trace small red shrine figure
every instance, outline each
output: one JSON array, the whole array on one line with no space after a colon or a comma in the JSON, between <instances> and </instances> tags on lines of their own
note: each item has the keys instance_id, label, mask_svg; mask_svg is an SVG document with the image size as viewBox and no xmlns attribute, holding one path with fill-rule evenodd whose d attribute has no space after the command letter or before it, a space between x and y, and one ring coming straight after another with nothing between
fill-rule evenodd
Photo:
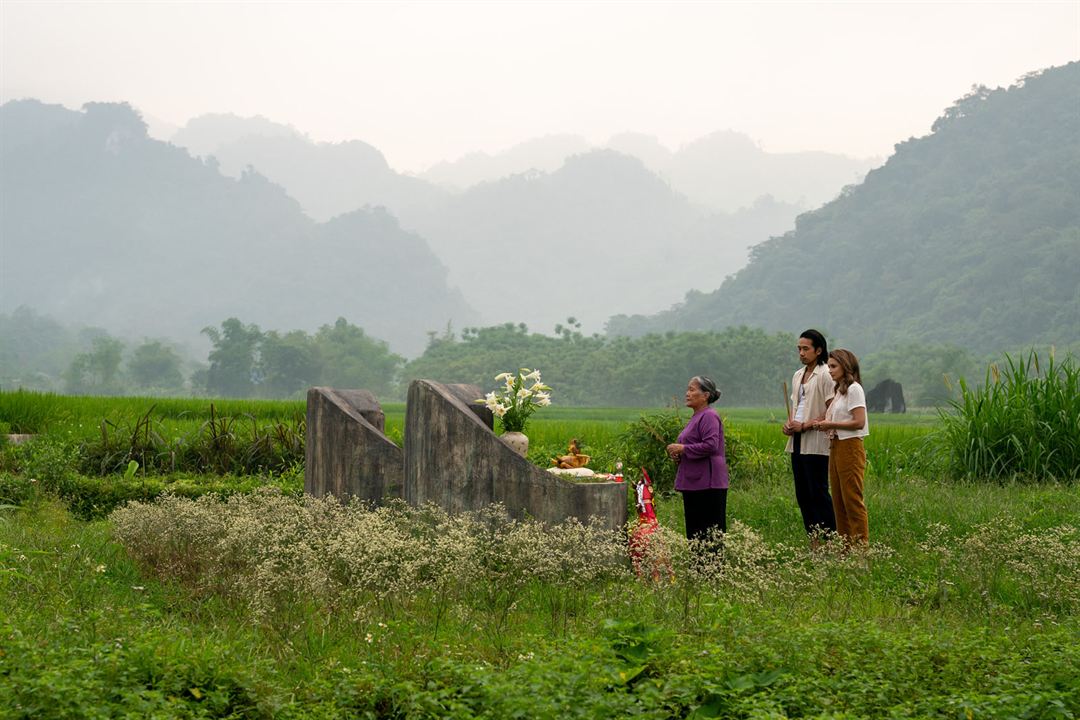
<instances>
[{"instance_id":1,"label":"small red shrine figure","mask_svg":"<svg viewBox=\"0 0 1080 720\"><path fill-rule=\"evenodd\" d=\"M638 519L636 527L630 532L629 547L635 572L639 577L642 573L641 565L646 555L650 537L655 531L658 526L658 522L653 505L653 493L651 480L645 468L641 468L642 478L635 484ZM654 579L658 579L658 570L654 568Z\"/></svg>"}]
</instances>

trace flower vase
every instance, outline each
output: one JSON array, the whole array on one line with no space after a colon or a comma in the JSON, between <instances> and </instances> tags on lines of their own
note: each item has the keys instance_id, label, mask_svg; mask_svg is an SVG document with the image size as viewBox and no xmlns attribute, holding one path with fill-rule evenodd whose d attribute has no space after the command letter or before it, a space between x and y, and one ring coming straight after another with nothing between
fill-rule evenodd
<instances>
[{"instance_id":1,"label":"flower vase","mask_svg":"<svg viewBox=\"0 0 1080 720\"><path fill-rule=\"evenodd\" d=\"M524 433L516 431L507 431L500 436L501 440L516 453L523 457L527 456L529 441L528 437Z\"/></svg>"}]
</instances>

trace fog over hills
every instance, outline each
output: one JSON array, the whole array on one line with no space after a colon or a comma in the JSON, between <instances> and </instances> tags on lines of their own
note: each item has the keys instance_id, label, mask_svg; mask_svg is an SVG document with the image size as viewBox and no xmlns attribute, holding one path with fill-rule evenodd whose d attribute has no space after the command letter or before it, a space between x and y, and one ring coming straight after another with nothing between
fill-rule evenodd
<instances>
[{"instance_id":1,"label":"fog over hills","mask_svg":"<svg viewBox=\"0 0 1080 720\"><path fill-rule=\"evenodd\" d=\"M1035 343L1073 345L1080 336L1080 61L1028 75L1007 90L979 87L944 111L927 136L898 143L895 154L861 183L818 210L799 216L795 230L754 247L750 263L713 293L689 293L684 302L659 315L611 318L611 334L637 335L653 331L722 328L741 324L794 332L816 325L861 353L888 346L917 348L924 343L949 343L985 353Z\"/></svg>"},{"instance_id":2,"label":"fog over hills","mask_svg":"<svg viewBox=\"0 0 1080 720\"><path fill-rule=\"evenodd\" d=\"M858 159L826 152L768 153L742 132L718 131L672 151L651 135L624 132L595 147L579 136L566 134L530 139L498 153L473 152L455 161L442 161L416 178L392 171L379 150L359 140L342 143L316 143L293 127L272 122L260 116L247 118L226 114L196 116L171 138L173 143L187 148L194 155L216 157L225 173L236 177L248 164L288 189L314 219L322 220L367 204L395 208L437 204L443 195L462 192L474 186L526 172L556 172L569 157L600 149L611 149L636 158L691 201L709 211L732 212L750 206L763 195L810 210L834 198L843 187L859 182L880 159Z\"/></svg>"},{"instance_id":3,"label":"fog over hills","mask_svg":"<svg viewBox=\"0 0 1080 720\"><path fill-rule=\"evenodd\" d=\"M247 168L252 168L284 187L311 218L322 222L363 207L385 207L397 215L416 210L418 205L426 210L445 204L451 193L446 189L421 179L398 173L391 169L379 149L359 140L337 143L314 142L291 126L274 123L262 117L244 118L227 114L199 116L188 122L173 138L173 143L187 148L191 153L216 162L224 174L238 178Z\"/></svg>"},{"instance_id":4,"label":"fog over hills","mask_svg":"<svg viewBox=\"0 0 1080 720\"><path fill-rule=\"evenodd\" d=\"M913 337L982 349L1013 342L1052 341L1064 331L1080 333L1080 291L1073 257L1080 255L1078 153L1080 92L1075 63L1030 77L1009 91L980 90L947 110L928 137L901 143L887 163L853 186L864 162L824 153L770 154L739 133L717 132L673 152L646 134L619 134L605 147L559 156L581 146L573 136L552 136L522 145L514 155L473 158L473 178L526 162L543 165L455 190L392 170L379 149L361 141L317 143L295 128L258 117L206 116L191 121L174 136L191 150L149 138L143 121L127 105L90 103L80 112L27 100L0 106L0 312L26 304L63 322L100 325L120 334L186 339L232 315L274 329L312 329L342 316L409 356L422 351L429 331L519 321L543 333L574 315L587 333L605 326L614 334L750 325L789 331L817 324L867 351ZM843 262L854 263L849 283L827 283ZM824 197L836 197L818 210L795 217Z\"/></svg>"},{"instance_id":5,"label":"fog over hills","mask_svg":"<svg viewBox=\"0 0 1080 720\"><path fill-rule=\"evenodd\" d=\"M679 298L687 287L716 288L725 276L745 264L749 245L787 229L799 208L769 199L733 214L704 212L634 158L606 149L570 157L560 169L552 173L532 172L478 185L452 199L446 209L426 215L403 215L402 223L424 235L451 269L451 279L490 322L523 322L543 333L573 315L589 330L599 329L606 318L624 308L661 307Z\"/></svg>"},{"instance_id":6,"label":"fog over hills","mask_svg":"<svg viewBox=\"0 0 1080 720\"><path fill-rule=\"evenodd\" d=\"M585 139L575 134L551 135L522 142L504 151L493 154L478 151L466 155L455 161L444 161L436 164L420 175L425 179L455 191L460 191L481 183L495 181L509 176L535 170L549 173L560 168L568 157L590 151L590 145Z\"/></svg>"},{"instance_id":7,"label":"fog over hills","mask_svg":"<svg viewBox=\"0 0 1080 720\"><path fill-rule=\"evenodd\" d=\"M780 201L812 208L830 200L845 186L859 182L871 168L881 163L878 158L858 159L827 152L768 153L746 135L729 130L714 133L694 141L673 152L653 136L636 133L622 133L593 148L581 137L570 135L550 136L522 143L498 154L473 153L453 162L439 163L421 176L450 188L465 188L478 183L532 170L555 171L567 157L594 149L610 149L638 158L645 166L695 203L714 211L730 212L749 206L761 196L769 195Z\"/></svg>"},{"instance_id":8,"label":"fog over hills","mask_svg":"<svg viewBox=\"0 0 1080 720\"><path fill-rule=\"evenodd\" d=\"M222 149L233 143L252 137L269 138L288 138L307 141L305 135L292 126L274 122L262 116L241 117L228 113L212 113L193 118L175 132L168 140L175 144L185 148L194 156L220 155Z\"/></svg>"},{"instance_id":9,"label":"fog over hills","mask_svg":"<svg viewBox=\"0 0 1080 720\"><path fill-rule=\"evenodd\" d=\"M381 209L357 210L324 224L313 222L284 190L257 172L247 171L235 179L222 175L215 163L194 159L184 149L148 138L145 124L128 105L90 103L82 113L33 101L12 101L0 107L0 312L26 304L63 322L97 325L127 337L168 336L185 341L232 315L270 328L311 330L342 316L407 354L421 351L428 331L474 323L479 317L446 281L447 271L422 238L401 229L396 219Z\"/></svg>"},{"instance_id":10,"label":"fog over hills","mask_svg":"<svg viewBox=\"0 0 1080 720\"><path fill-rule=\"evenodd\" d=\"M775 170L777 186L791 195L807 196L796 174L784 169L785 157L767 155L741 135L724 134L701 141L700 150L720 166L724 147L734 147L754 162L774 163L771 171L747 170L748 183L740 185L734 165L703 176L687 150L674 155L646 136L621 135L612 141L698 183L717 184L721 175L741 200L724 212L690 198L634 155L607 149L564 155L588 146L576 136L551 136L522 144L500 156L473 155L462 165L470 181L491 173L523 170L455 192L426 180L396 173L377 149L363 142L315 143L288 126L232 116L206 116L194 119L174 139L206 153L228 175L238 176L249 166L284 187L309 215L321 221L359 207L382 206L401 220L402 226L423 236L450 270L450 282L461 287L471 305L481 312L484 323L525 322L538 331L548 331L571 314L584 322L587 330L599 330L608 316L622 312L652 312L679 299L689 286L708 292L745 263L749 247L793 227L795 216L807 206L752 189L769 185ZM522 293L521 278L511 268L514 249L528 256L536 293ZM710 271L684 276L676 261L685 251L693 251ZM843 182L839 177L814 185L814 196L838 192ZM439 171L452 172L450 163Z\"/></svg>"}]
</instances>

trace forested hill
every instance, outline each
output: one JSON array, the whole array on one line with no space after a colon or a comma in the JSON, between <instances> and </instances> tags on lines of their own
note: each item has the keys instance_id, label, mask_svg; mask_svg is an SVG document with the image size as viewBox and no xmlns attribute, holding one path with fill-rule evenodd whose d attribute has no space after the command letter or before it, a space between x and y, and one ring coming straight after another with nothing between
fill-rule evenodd
<instances>
[{"instance_id":1,"label":"forested hill","mask_svg":"<svg viewBox=\"0 0 1080 720\"><path fill-rule=\"evenodd\" d=\"M447 270L421 237L402 230L394 218L382 210L359 210L323 224L313 222L283 189L250 170L238 178L224 177L214 162L194 159L185 150L147 137L145 124L127 104L88 104L82 113L33 101L17 101L0 106L0 313L25 304L64 323L95 325L120 335L189 339L231 315L267 327L312 329L343 317L406 354L418 353L426 344L428 331L473 324L478 318L458 292L447 285Z\"/></svg>"},{"instance_id":2,"label":"forested hill","mask_svg":"<svg viewBox=\"0 0 1080 720\"><path fill-rule=\"evenodd\" d=\"M608 324L609 334L638 335L648 332L748 325L795 333L809 326L822 327L837 342L862 352L904 344L917 354L918 342L950 343L983 353L1033 343L1073 343L1080 335L1080 62L1029 75L1009 89L978 88L952 106L934 124L930 135L900 143L887 163L823 208L799 216L795 230L754 247L749 264L711 293L689 293L684 303L655 316L613 317Z\"/></svg>"}]
</instances>

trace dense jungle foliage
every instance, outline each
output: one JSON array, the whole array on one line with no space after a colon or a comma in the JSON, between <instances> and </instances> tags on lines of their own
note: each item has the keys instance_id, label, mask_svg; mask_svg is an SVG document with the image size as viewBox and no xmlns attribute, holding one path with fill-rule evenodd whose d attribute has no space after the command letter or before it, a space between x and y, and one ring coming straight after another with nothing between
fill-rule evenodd
<instances>
[{"instance_id":1,"label":"dense jungle foliage","mask_svg":"<svg viewBox=\"0 0 1080 720\"><path fill-rule=\"evenodd\" d=\"M663 330L706 330L741 324L798 332L805 326L824 327L837 342L865 353L901 343L949 343L980 353L1022 345L1074 343L1080 332L1080 202L1080 61L1026 76L1008 89L975 88L934 122L931 134L899 143L888 162L823 208L800 216L793 231L754 247L749 264L712 293L690 293L682 304L655 316L613 317L608 327L610 334L634 336Z\"/></svg>"}]
</instances>

